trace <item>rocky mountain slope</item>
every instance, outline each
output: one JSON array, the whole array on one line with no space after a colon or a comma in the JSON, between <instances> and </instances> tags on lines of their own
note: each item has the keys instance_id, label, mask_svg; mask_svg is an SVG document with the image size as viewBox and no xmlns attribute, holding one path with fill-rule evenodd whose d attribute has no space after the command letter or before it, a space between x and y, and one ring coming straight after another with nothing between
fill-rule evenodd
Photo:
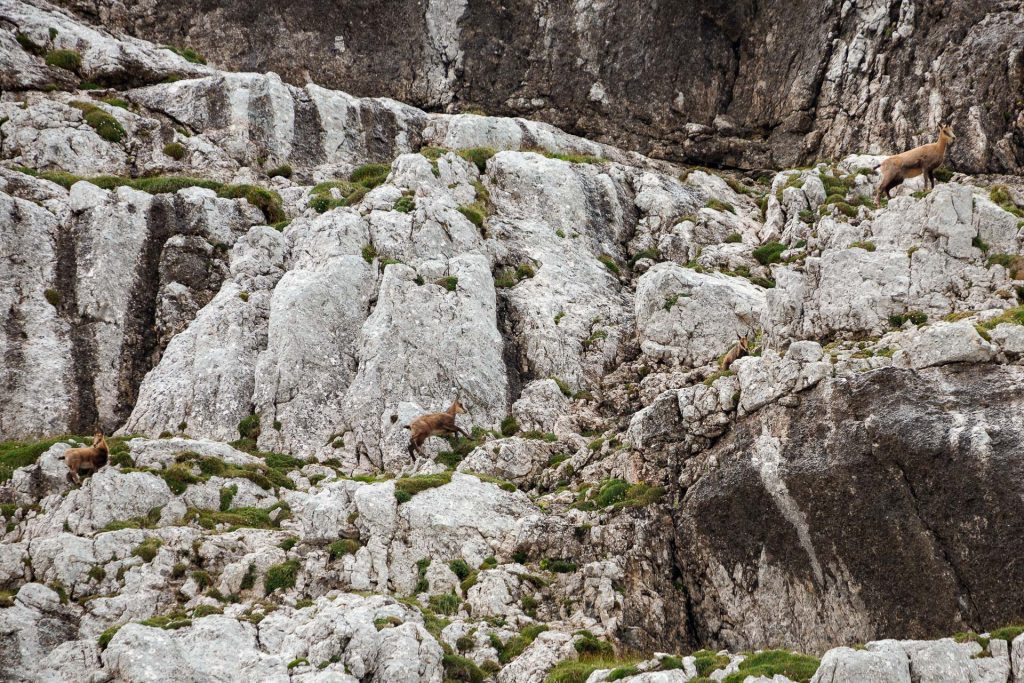
<instances>
[{"instance_id":1,"label":"rocky mountain slope","mask_svg":"<svg viewBox=\"0 0 1024 683\"><path fill-rule=\"evenodd\" d=\"M878 157L857 156L798 170L744 176L670 165L523 119L425 112L405 104L205 66L194 52L110 34L42 1L0 0L0 382L0 680L59 680L611 681L1001 681L1024 676L1021 544L1024 471L1020 458L1024 332L1024 195L1019 177L953 175L928 193L913 181L880 207L872 203ZM457 419L471 437L427 442L428 458L409 459L407 423L422 412L445 409L457 395L468 411ZM110 465L73 487L62 454L97 426L112 436ZM722 371L717 360L745 335L752 351Z\"/></svg>"},{"instance_id":2,"label":"rocky mountain slope","mask_svg":"<svg viewBox=\"0 0 1024 683\"><path fill-rule=\"evenodd\" d=\"M159 42L193 45L219 66L236 70L275 71L293 85L312 82L366 96L387 95L432 111L482 110L492 114L540 119L588 137L674 161L749 168L780 168L858 152L887 153L929 141L941 119L951 119L961 139L951 156L955 168L965 172L1021 172L1024 163L1024 5L1020 0L797 0L793 2L644 0L627 3L467 2L463 0L392 0L384 10L374 2L302 0L285 5L267 0L205 3L199 13L189 1L62 0L61 4L89 20Z\"/></svg>"}]
</instances>

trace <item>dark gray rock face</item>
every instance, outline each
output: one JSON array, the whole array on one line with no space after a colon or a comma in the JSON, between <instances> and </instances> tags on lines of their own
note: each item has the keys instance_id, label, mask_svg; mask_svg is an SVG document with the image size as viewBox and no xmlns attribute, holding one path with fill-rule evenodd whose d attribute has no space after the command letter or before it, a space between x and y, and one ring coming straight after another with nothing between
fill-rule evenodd
<instances>
[{"instance_id":1,"label":"dark gray rock face","mask_svg":"<svg viewBox=\"0 0 1024 683\"><path fill-rule=\"evenodd\" d=\"M951 624L978 630L1021 617L1021 595L1006 588L1024 582L1024 567L1012 559L1022 554L1024 462L1019 457L1024 430L1019 419L1024 403L1019 389L1024 373L1019 367L953 365L916 372L887 369L849 380L827 382L805 395L797 409L775 405L739 422L725 439L708 452L718 462L688 490L676 515L678 560L692 603L697 640L739 647L767 641L815 650L835 641L860 642L882 637L927 637L950 630Z\"/></svg>"},{"instance_id":2,"label":"dark gray rock face","mask_svg":"<svg viewBox=\"0 0 1024 683\"><path fill-rule=\"evenodd\" d=\"M279 72L285 80L302 85L309 81L362 96L388 96L431 110L483 109L491 114L525 116L549 121L567 130L658 157L745 168L780 167L856 152L890 153L931 139L940 120L951 120L960 137L949 155L952 167L965 172L1020 172L1024 164L1024 121L1019 98L1024 86L1024 16L1020 0L865 0L855 3L815 0L780 3L647 0L579 6L525 2L395 1L382 6L365 0L276 2L206 1L198 8L187 0L129 3L119 0L59 0L61 4L102 25L163 43L193 46L222 68Z\"/></svg>"}]
</instances>

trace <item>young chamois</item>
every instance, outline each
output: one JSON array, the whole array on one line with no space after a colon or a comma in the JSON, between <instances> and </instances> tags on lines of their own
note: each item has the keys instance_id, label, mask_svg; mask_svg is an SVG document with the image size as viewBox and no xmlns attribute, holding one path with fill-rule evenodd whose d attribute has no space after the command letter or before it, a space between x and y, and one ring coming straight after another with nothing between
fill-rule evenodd
<instances>
[{"instance_id":1,"label":"young chamois","mask_svg":"<svg viewBox=\"0 0 1024 683\"><path fill-rule=\"evenodd\" d=\"M409 453L414 462L416 458L415 452L419 451L422 456L422 446L426 439L433 436L447 436L460 434L468 438L469 434L459 427L455 421L457 414L466 412L457 395L453 402L447 411L427 414L418 417L405 427L411 431L409 449Z\"/></svg>"},{"instance_id":2,"label":"young chamois","mask_svg":"<svg viewBox=\"0 0 1024 683\"><path fill-rule=\"evenodd\" d=\"M726 354L721 357L720 364L720 369L724 371L728 369L737 359L749 353L749 343L747 337L738 334L738 340Z\"/></svg>"},{"instance_id":3,"label":"young chamois","mask_svg":"<svg viewBox=\"0 0 1024 683\"><path fill-rule=\"evenodd\" d=\"M903 153L886 158L879 167L881 178L875 197L876 205L880 202L882 194L889 198L891 190L910 178L924 175L926 189L930 181L932 189L935 185L934 172L943 162L948 144L956 139L949 125L940 125L938 140L934 143L923 145Z\"/></svg>"},{"instance_id":4,"label":"young chamois","mask_svg":"<svg viewBox=\"0 0 1024 683\"><path fill-rule=\"evenodd\" d=\"M108 445L102 432L97 432L94 436L91 447L72 448L65 451L64 458L69 470L68 478L75 483L80 483L79 471L96 471L107 464L109 453Z\"/></svg>"}]
</instances>

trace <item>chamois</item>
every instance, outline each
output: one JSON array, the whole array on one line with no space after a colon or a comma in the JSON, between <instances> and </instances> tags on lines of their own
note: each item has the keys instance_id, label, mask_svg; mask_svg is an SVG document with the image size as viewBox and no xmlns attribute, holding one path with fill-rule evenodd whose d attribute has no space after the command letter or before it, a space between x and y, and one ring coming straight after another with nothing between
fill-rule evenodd
<instances>
[{"instance_id":1,"label":"chamois","mask_svg":"<svg viewBox=\"0 0 1024 683\"><path fill-rule=\"evenodd\" d=\"M930 181L932 189L935 185L934 172L943 162L948 144L956 138L949 125L940 125L938 139L935 143L927 144L887 158L880 164L881 179L875 197L876 205L880 202L882 193L889 199L890 190L911 178L924 174L926 189Z\"/></svg>"},{"instance_id":2,"label":"chamois","mask_svg":"<svg viewBox=\"0 0 1024 683\"><path fill-rule=\"evenodd\" d=\"M749 352L749 343L747 337L738 334L738 340L724 356L720 359L720 367L723 371L728 370L731 365L739 358Z\"/></svg>"},{"instance_id":3,"label":"chamois","mask_svg":"<svg viewBox=\"0 0 1024 683\"><path fill-rule=\"evenodd\" d=\"M97 432L94 436L91 447L72 448L65 451L64 458L69 470L68 479L76 484L80 483L79 470L88 470L94 472L107 464L109 453L108 445L102 432Z\"/></svg>"},{"instance_id":4,"label":"chamois","mask_svg":"<svg viewBox=\"0 0 1024 683\"><path fill-rule=\"evenodd\" d=\"M446 436L458 434L468 437L470 436L455 423L456 414L465 412L465 409L457 396L447 411L427 414L418 417L404 427L411 431L409 449L409 453L414 462L416 458L415 451L419 451L422 456L422 446L426 439L432 436Z\"/></svg>"}]
</instances>

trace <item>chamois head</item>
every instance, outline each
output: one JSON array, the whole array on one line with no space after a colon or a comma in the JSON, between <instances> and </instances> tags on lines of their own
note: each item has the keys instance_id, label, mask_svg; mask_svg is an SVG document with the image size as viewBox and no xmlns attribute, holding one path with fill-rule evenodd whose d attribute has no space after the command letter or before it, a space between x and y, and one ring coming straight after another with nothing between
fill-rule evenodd
<instances>
[{"instance_id":1,"label":"chamois head","mask_svg":"<svg viewBox=\"0 0 1024 683\"><path fill-rule=\"evenodd\" d=\"M458 396L457 395L449 409L448 412L453 415L466 412L464 406L462 405Z\"/></svg>"},{"instance_id":2,"label":"chamois head","mask_svg":"<svg viewBox=\"0 0 1024 683\"><path fill-rule=\"evenodd\" d=\"M749 341L747 336L743 335L738 335L738 347L746 352L749 351Z\"/></svg>"},{"instance_id":3,"label":"chamois head","mask_svg":"<svg viewBox=\"0 0 1024 683\"><path fill-rule=\"evenodd\" d=\"M940 139L945 138L947 142L957 139L950 125L946 124L941 124L939 130L939 135Z\"/></svg>"},{"instance_id":4,"label":"chamois head","mask_svg":"<svg viewBox=\"0 0 1024 683\"><path fill-rule=\"evenodd\" d=\"M92 446L95 447L99 446L102 441L103 443L104 437L102 431L97 430L94 434L92 442Z\"/></svg>"}]
</instances>

